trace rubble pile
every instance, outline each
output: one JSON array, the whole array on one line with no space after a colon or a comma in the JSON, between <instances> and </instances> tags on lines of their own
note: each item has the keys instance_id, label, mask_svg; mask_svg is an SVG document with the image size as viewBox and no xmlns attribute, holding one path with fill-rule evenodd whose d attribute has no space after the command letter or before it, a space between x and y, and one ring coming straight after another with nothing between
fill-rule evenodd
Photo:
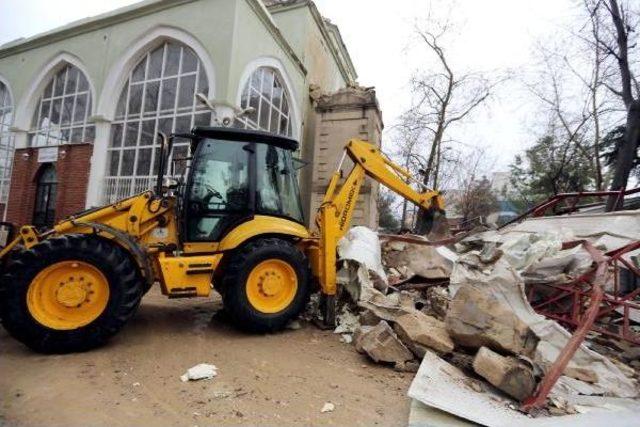
<instances>
[{"instance_id":1,"label":"rubble pile","mask_svg":"<svg viewBox=\"0 0 640 427\"><path fill-rule=\"evenodd\" d=\"M347 292L335 332L345 335L353 334L355 348L376 362L387 364L403 371L419 371L409 396L435 407L445 403L424 394L429 388L425 381L434 383L444 370L451 373L452 384L465 390L460 396L475 404L487 405L490 400L493 409L513 411L523 401L533 395L540 380L557 358L572 335L557 323L535 313L524 295L527 283L565 283L588 271L592 265L591 255L579 246L563 250L562 242L567 240L569 234L538 232L506 236L490 231L469 236L456 245L455 252L447 248L392 240L380 243L376 234L365 227L354 227L340 242L338 251L342 265L339 274L339 282ZM581 398L591 397L589 405L598 406L593 400L605 396L624 400L638 397L637 373L621 361L613 361L582 344L549 394L547 415L574 413L585 405ZM640 357L640 351L627 350L627 355ZM491 399L478 398L475 394L489 394ZM434 374L437 365L440 375Z\"/></svg>"}]
</instances>

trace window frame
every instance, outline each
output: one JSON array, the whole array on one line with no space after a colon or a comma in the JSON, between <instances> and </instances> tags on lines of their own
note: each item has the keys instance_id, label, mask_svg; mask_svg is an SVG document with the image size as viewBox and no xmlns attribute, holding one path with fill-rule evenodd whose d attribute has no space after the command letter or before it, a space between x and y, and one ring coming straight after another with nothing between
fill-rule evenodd
<instances>
[{"instance_id":1,"label":"window frame","mask_svg":"<svg viewBox=\"0 0 640 427\"><path fill-rule=\"evenodd\" d=\"M103 203L109 203L151 188L155 181L160 143L155 136L159 130L169 134L177 131L187 132L196 125L211 125L212 113L197 102L195 95L200 92L208 94L210 90L210 84L205 65L195 49L177 40L166 40L146 50L130 70L117 99L115 117L111 124L106 152L106 166L102 192ZM187 150L177 157L189 157L189 142L177 142L168 164L171 165L175 153ZM139 99L135 102L137 112L130 112L133 96L138 96L135 92L139 92ZM169 56L177 50L177 64L171 65ZM183 93L183 84L188 83L193 80L192 90ZM190 103L185 106L180 104L185 93L187 98L191 94ZM167 94L171 102L163 110L163 103ZM127 133L135 134L135 142L127 139ZM152 68L154 69L159 66L159 75L151 75ZM153 62L158 58L153 55L160 55L160 63ZM168 67L176 69L166 75ZM187 64L194 68L184 69ZM152 101L150 110L147 101ZM141 155L150 157L141 159ZM150 126L145 132L145 125Z\"/></svg>"},{"instance_id":2,"label":"window frame","mask_svg":"<svg viewBox=\"0 0 640 427\"><path fill-rule=\"evenodd\" d=\"M252 96L256 96L258 103L258 107L255 112L236 119L235 127L247 129L260 130L287 137L293 137L294 129L293 124L294 120L293 107L291 95L285 80L278 69L272 66L263 65L255 68L249 75L240 93L240 108L244 109L253 107ZM281 91L280 98L278 105L274 104L274 90L277 85ZM272 121L274 117L274 112L280 122L276 132L272 131ZM261 120L265 106L269 109L266 114L267 120L266 126L262 126ZM265 91L265 83L271 83L268 89L268 95ZM282 126L282 119L286 119L286 124ZM249 116L255 116L255 120ZM284 108L286 104L286 112Z\"/></svg>"},{"instance_id":3,"label":"window frame","mask_svg":"<svg viewBox=\"0 0 640 427\"><path fill-rule=\"evenodd\" d=\"M0 203L4 205L5 212L7 207L13 160L15 149L15 141L11 128L13 124L15 113L15 109L13 97L8 85L4 81L0 80Z\"/></svg>"},{"instance_id":4,"label":"window frame","mask_svg":"<svg viewBox=\"0 0 640 427\"><path fill-rule=\"evenodd\" d=\"M92 116L93 96L90 82L84 71L75 65L66 62L62 67L58 68L49 78L41 91L33 113L30 129L28 133L29 140L28 145L36 148L66 144L94 142L95 138L95 125L87 120ZM71 108L69 115L68 122L63 123L63 108L67 104L67 100L71 100ZM80 119L76 121L78 102L80 98L84 98L84 113ZM58 119L57 123L53 123L52 117L55 111L54 104L59 103ZM57 93L58 84L61 74L64 74L64 81L61 87L61 93ZM75 72L75 81L71 83L69 77L71 71ZM74 133L79 130L80 134L79 140L74 138ZM45 127L42 122L46 117L50 123ZM74 89L68 92L69 84L75 85ZM81 82L85 87L81 90Z\"/></svg>"}]
</instances>

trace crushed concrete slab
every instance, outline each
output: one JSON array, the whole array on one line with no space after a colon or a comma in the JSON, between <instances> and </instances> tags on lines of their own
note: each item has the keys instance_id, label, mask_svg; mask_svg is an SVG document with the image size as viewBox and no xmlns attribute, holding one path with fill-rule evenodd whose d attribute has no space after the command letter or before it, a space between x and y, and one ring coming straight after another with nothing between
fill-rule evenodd
<instances>
[{"instance_id":1,"label":"crushed concrete slab","mask_svg":"<svg viewBox=\"0 0 640 427\"><path fill-rule=\"evenodd\" d=\"M339 259L344 260L352 260L364 266L369 270L374 272L386 282L386 274L382 265L381 250L380 242L377 233L366 227L362 226L357 226L351 228L343 238L338 242L338 251Z\"/></svg>"},{"instance_id":2,"label":"crushed concrete slab","mask_svg":"<svg viewBox=\"0 0 640 427\"><path fill-rule=\"evenodd\" d=\"M425 404L415 399L411 399L410 411L409 414L408 427L468 427L477 426L477 424L441 410Z\"/></svg>"},{"instance_id":3,"label":"crushed concrete slab","mask_svg":"<svg viewBox=\"0 0 640 427\"><path fill-rule=\"evenodd\" d=\"M527 300L524 290L524 282L519 272L506 259L501 258L493 264L487 265L478 262L462 262L466 255L454 267L450 281L450 290L455 301L458 293L467 287L475 290L464 293L457 308L451 308L449 313L465 314L465 300L474 306L478 300L497 300L500 306L509 310L505 315L517 318L531 329L539 341L535 349L533 360L545 372L557 358L572 335L555 322L536 313ZM607 358L589 349L583 344L575 354L565 373L570 375L572 367L582 367L581 376L588 370L595 374L598 382L592 383L578 380L565 375L560 378L552 390L551 394L563 394L605 395L617 397L634 397L638 395L635 381L629 377ZM463 332L469 327L472 332L477 321L472 317L460 326ZM447 324L451 336L457 344L456 335ZM471 260L473 261L473 253L469 253ZM447 321L455 322L453 318Z\"/></svg>"},{"instance_id":4,"label":"crushed concrete slab","mask_svg":"<svg viewBox=\"0 0 640 427\"><path fill-rule=\"evenodd\" d=\"M464 385L468 375L431 352L427 352L422 362L419 370L408 391L410 397L430 406L464 419L487 426L500 426L517 425L528 417L527 416L510 408L514 402L504 397L496 391L490 389L481 394Z\"/></svg>"},{"instance_id":5,"label":"crushed concrete slab","mask_svg":"<svg viewBox=\"0 0 640 427\"><path fill-rule=\"evenodd\" d=\"M214 378L217 374L217 367L214 365L203 363L191 367L180 377L181 381L185 382L190 381L194 381L204 379L209 379Z\"/></svg>"},{"instance_id":6,"label":"crushed concrete slab","mask_svg":"<svg viewBox=\"0 0 640 427\"><path fill-rule=\"evenodd\" d=\"M425 352L424 348L429 348L443 354L449 353L453 351L455 346L448 334L444 322L418 311L398 317L394 326L394 329L401 341L419 357L423 357Z\"/></svg>"},{"instance_id":7,"label":"crushed concrete slab","mask_svg":"<svg viewBox=\"0 0 640 427\"><path fill-rule=\"evenodd\" d=\"M504 397L489 384L484 392L479 393L471 389L465 384L466 374L443 360L434 353L428 352L422 362L419 370L408 392L408 396L427 406L427 413L435 414L444 420L442 424L438 422L422 424L411 423L415 419L425 419L418 414L410 414L409 425L442 425L463 426L465 421L492 427L499 427L516 425L524 427L570 426L597 427L604 425L626 427L637 426L640 409L640 402L633 399L614 399L606 397L582 396L573 395L568 402L585 413L560 416L552 416L532 418L514 409L517 404L512 400ZM448 414L458 418L447 417Z\"/></svg>"},{"instance_id":8,"label":"crushed concrete slab","mask_svg":"<svg viewBox=\"0 0 640 427\"><path fill-rule=\"evenodd\" d=\"M555 216L535 217L506 227L491 237L501 242L514 237L525 234L529 235L560 231L561 235L565 236L564 241L583 239L589 240L594 246L607 251L619 248L634 241L640 240L640 211L627 210L607 213L587 214L589 213ZM640 251L635 251L624 256L630 261L633 256L637 256ZM477 238L482 240L481 235Z\"/></svg>"},{"instance_id":9,"label":"crushed concrete slab","mask_svg":"<svg viewBox=\"0 0 640 427\"><path fill-rule=\"evenodd\" d=\"M407 305L407 301L401 301L399 294L385 295L374 289L364 289L362 298L358 303L359 306L370 311L379 318L387 321L394 322L400 316L415 311L415 309Z\"/></svg>"},{"instance_id":10,"label":"crushed concrete slab","mask_svg":"<svg viewBox=\"0 0 640 427\"><path fill-rule=\"evenodd\" d=\"M366 353L370 358L376 362L391 363L402 363L413 359L413 355L403 344L386 321L380 321L379 324L373 327L362 327L356 334L355 341L356 350L362 353Z\"/></svg>"},{"instance_id":11,"label":"crushed concrete slab","mask_svg":"<svg viewBox=\"0 0 640 427\"><path fill-rule=\"evenodd\" d=\"M386 267L393 268L402 273L402 279L407 280L416 276L426 279L445 279L449 277L454 263L449 259L441 254L436 247L411 243L392 241L383 244L383 257Z\"/></svg>"},{"instance_id":12,"label":"crushed concrete slab","mask_svg":"<svg viewBox=\"0 0 640 427\"><path fill-rule=\"evenodd\" d=\"M520 401L522 401L533 394L536 386L536 381L533 369L522 361L514 357L506 357L494 352L486 347L481 347L475 357L473 363L473 368L476 373L484 378L491 384L500 390Z\"/></svg>"}]
</instances>

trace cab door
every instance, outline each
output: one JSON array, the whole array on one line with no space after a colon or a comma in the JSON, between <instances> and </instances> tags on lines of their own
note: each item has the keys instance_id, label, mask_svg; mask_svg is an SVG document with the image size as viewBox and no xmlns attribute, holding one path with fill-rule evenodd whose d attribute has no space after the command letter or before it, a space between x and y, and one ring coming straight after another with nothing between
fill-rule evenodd
<instances>
[{"instance_id":1,"label":"cab door","mask_svg":"<svg viewBox=\"0 0 640 427\"><path fill-rule=\"evenodd\" d=\"M255 202L255 181L254 160L255 144L246 142L214 139L202 139L196 149L192 165L192 170L186 190L184 207L186 215L184 221L183 237L184 242L218 242L232 229L239 224L253 217Z\"/></svg>"}]
</instances>

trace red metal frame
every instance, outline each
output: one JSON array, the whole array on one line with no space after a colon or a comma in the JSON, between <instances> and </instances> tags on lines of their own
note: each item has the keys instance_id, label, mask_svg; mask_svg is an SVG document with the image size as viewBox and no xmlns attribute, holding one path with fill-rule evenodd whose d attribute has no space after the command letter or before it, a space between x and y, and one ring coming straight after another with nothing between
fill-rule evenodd
<instances>
[{"instance_id":1,"label":"red metal frame","mask_svg":"<svg viewBox=\"0 0 640 427\"><path fill-rule=\"evenodd\" d=\"M619 273L622 266L640 278L640 270L622 257L627 253L640 249L640 240L605 254L608 273L612 274L613 280L613 291L603 293L596 315L595 321L589 330L608 336L627 341L636 345L640 345L640 334L634 332L630 327L630 311L635 310L640 314L640 304L634 300L640 295L640 288L628 293L621 292L619 280ZM565 284L528 284L527 297L535 311L549 318L555 320L568 329L573 330L580 327L583 323L589 307L593 305L593 284L588 277L580 277L572 282Z\"/></svg>"},{"instance_id":2,"label":"red metal frame","mask_svg":"<svg viewBox=\"0 0 640 427\"><path fill-rule=\"evenodd\" d=\"M584 283L589 289L589 305L580 318L579 323L574 333L551 366L538 386L535 393L521 404L521 410L528 412L543 407L546 403L546 398L557 381L591 329L599 313L600 304L604 295L603 287L606 282L609 271L609 259L596 249L587 241L577 241L564 244L563 248L569 248L582 245L593 258L595 266L587 273L574 282L575 288ZM573 303L574 308L579 305ZM576 311L572 309L572 316Z\"/></svg>"},{"instance_id":3,"label":"red metal frame","mask_svg":"<svg viewBox=\"0 0 640 427\"><path fill-rule=\"evenodd\" d=\"M501 229L511 224L522 221L525 218L530 216L537 217L544 216L546 212L550 209L556 208L563 201L569 200L570 204L561 213L566 214L574 212L578 209L578 203L579 199L596 197L600 198L612 196L617 196L616 206L620 199L633 194L640 193L640 187L628 190L610 191L563 193L556 195L538 204L524 213L499 227Z\"/></svg>"}]
</instances>

